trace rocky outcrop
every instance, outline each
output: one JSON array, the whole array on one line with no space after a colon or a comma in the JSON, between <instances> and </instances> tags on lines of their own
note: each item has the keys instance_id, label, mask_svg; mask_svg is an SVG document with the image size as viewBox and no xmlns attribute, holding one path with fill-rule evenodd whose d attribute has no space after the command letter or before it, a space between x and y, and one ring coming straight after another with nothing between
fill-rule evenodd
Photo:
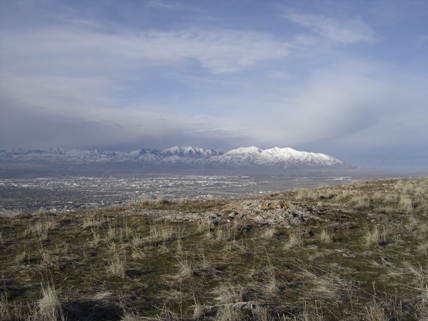
<instances>
[{"instance_id":1,"label":"rocky outcrop","mask_svg":"<svg viewBox=\"0 0 428 321\"><path fill-rule=\"evenodd\" d=\"M124 213L135 214L137 211L141 214L156 217L162 220L175 221L180 222L202 220L200 219L221 223L231 222L235 220L240 220L259 225L273 225L285 227L290 227L297 226L317 221L323 221L324 219L318 215L319 210L307 205L295 203L291 203L283 200L232 200L217 211L208 211L200 213L172 210L144 209L134 209Z\"/></svg>"},{"instance_id":2,"label":"rocky outcrop","mask_svg":"<svg viewBox=\"0 0 428 321\"><path fill-rule=\"evenodd\" d=\"M309 206L300 204L292 203L282 200L241 200L237 201L232 201L223 208L222 217L229 220L236 219L244 219L259 224L268 224L288 227L297 226L306 223L311 220L320 220L319 216L316 215L313 208Z\"/></svg>"}]
</instances>

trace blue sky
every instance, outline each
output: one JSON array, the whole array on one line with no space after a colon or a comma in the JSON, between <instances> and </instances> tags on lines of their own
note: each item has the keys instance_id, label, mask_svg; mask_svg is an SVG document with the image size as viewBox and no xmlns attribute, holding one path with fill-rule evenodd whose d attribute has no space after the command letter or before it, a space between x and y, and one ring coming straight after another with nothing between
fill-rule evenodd
<instances>
[{"instance_id":1,"label":"blue sky","mask_svg":"<svg viewBox=\"0 0 428 321\"><path fill-rule=\"evenodd\" d=\"M286 1L241 1L97 0L1 0L0 8L0 148L47 148L51 147L120 150L171 147L175 145L189 145L226 151L236 147L255 145L261 148L286 147L329 154L339 158L379 159L383 158L428 159L428 2L424 0Z\"/></svg>"}]
</instances>

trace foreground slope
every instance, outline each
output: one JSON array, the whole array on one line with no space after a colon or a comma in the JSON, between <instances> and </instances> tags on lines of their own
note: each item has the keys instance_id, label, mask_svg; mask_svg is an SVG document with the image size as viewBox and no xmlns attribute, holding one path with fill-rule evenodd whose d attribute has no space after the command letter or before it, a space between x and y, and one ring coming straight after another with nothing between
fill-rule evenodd
<instances>
[{"instance_id":1,"label":"foreground slope","mask_svg":"<svg viewBox=\"0 0 428 321\"><path fill-rule=\"evenodd\" d=\"M325 187L313 190L297 190L246 199L168 202L164 199L144 200L137 206L63 214L36 213L30 216L18 215L0 220L2 281L0 311L2 320L231 320L424 320L428 318L428 274L427 270L428 236L428 178L417 179L370 181L335 187Z\"/></svg>"}]
</instances>

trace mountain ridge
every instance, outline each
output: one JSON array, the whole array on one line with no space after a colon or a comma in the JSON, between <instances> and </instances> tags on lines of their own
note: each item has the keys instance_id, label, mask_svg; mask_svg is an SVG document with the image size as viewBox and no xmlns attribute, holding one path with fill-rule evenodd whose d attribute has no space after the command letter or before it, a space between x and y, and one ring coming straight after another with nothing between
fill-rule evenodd
<instances>
[{"instance_id":1,"label":"mountain ridge","mask_svg":"<svg viewBox=\"0 0 428 321\"><path fill-rule=\"evenodd\" d=\"M289 147L282 148L276 147L268 149L263 149L253 146L236 148L224 153L213 149L208 149L189 146L175 146L175 147L164 149L140 149L129 152L107 151L97 149L93 150L67 149L56 148L44 149L22 149L0 150L0 162L36 162L51 163L58 162L78 164L97 163L139 163L147 165L178 165L229 166L280 166L286 168L300 166L319 166L324 167L339 166L344 165L342 161L326 154L301 151L296 150Z\"/></svg>"}]
</instances>

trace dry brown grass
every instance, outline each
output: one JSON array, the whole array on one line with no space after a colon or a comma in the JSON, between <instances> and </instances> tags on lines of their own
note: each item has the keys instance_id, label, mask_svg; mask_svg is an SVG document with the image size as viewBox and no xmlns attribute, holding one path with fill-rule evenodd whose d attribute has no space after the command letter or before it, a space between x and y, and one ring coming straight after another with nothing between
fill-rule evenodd
<instances>
[{"instance_id":1,"label":"dry brown grass","mask_svg":"<svg viewBox=\"0 0 428 321\"><path fill-rule=\"evenodd\" d=\"M301 235L301 231L299 230L293 230L295 231L291 231L289 234L288 240L284 243L284 246L283 246L285 250L289 250L293 248L300 247L303 245L303 239Z\"/></svg>"},{"instance_id":2,"label":"dry brown grass","mask_svg":"<svg viewBox=\"0 0 428 321\"><path fill-rule=\"evenodd\" d=\"M113 275L117 276L121 278L125 278L126 266L126 264L125 259L116 254L113 257L110 261L106 268L107 272Z\"/></svg>"},{"instance_id":3,"label":"dry brown grass","mask_svg":"<svg viewBox=\"0 0 428 321\"><path fill-rule=\"evenodd\" d=\"M45 284L47 285L42 285L42 298L38 302L38 310L35 317L36 320L65 320L64 314L63 314L61 302L59 300L55 288L49 284Z\"/></svg>"},{"instance_id":4,"label":"dry brown grass","mask_svg":"<svg viewBox=\"0 0 428 321\"><path fill-rule=\"evenodd\" d=\"M91 228L98 227L104 224L108 220L102 215L100 215L96 213L88 213L88 214L84 216L83 221L82 227L85 228Z\"/></svg>"},{"instance_id":5,"label":"dry brown grass","mask_svg":"<svg viewBox=\"0 0 428 321\"><path fill-rule=\"evenodd\" d=\"M378 245L387 242L389 228L388 226L384 226L380 227L376 225L371 228L367 228L365 232L363 237L363 241L366 246Z\"/></svg>"},{"instance_id":6,"label":"dry brown grass","mask_svg":"<svg viewBox=\"0 0 428 321\"><path fill-rule=\"evenodd\" d=\"M214 202L196 203L192 201L149 203L150 216L143 215L141 205L124 209L111 209L61 215L41 214L0 219L0 249L2 269L2 285L0 291L0 319L7 321L52 319L83 320L263 320L393 320L416 321L428 318L428 178L399 180L370 181L336 187L323 187L313 190L290 191L268 195L269 200L280 200L290 204L300 204L293 211L305 208L318 218L290 226L256 224L241 218L231 218L219 208L212 208ZM181 211L192 213L191 220L179 221L152 214L161 209L159 213ZM204 210L216 212L216 218L204 214ZM196 210L202 215L195 217Z\"/></svg>"},{"instance_id":7,"label":"dry brown grass","mask_svg":"<svg viewBox=\"0 0 428 321\"><path fill-rule=\"evenodd\" d=\"M47 239L49 232L57 227L58 223L58 220L53 216L52 216L45 214L39 214L35 222L33 222L28 226L27 233L31 235L31 234L36 235L42 239Z\"/></svg>"},{"instance_id":8,"label":"dry brown grass","mask_svg":"<svg viewBox=\"0 0 428 321\"><path fill-rule=\"evenodd\" d=\"M328 244L333 243L333 237L330 232L329 233L326 229L322 229L319 236L321 242Z\"/></svg>"}]
</instances>

